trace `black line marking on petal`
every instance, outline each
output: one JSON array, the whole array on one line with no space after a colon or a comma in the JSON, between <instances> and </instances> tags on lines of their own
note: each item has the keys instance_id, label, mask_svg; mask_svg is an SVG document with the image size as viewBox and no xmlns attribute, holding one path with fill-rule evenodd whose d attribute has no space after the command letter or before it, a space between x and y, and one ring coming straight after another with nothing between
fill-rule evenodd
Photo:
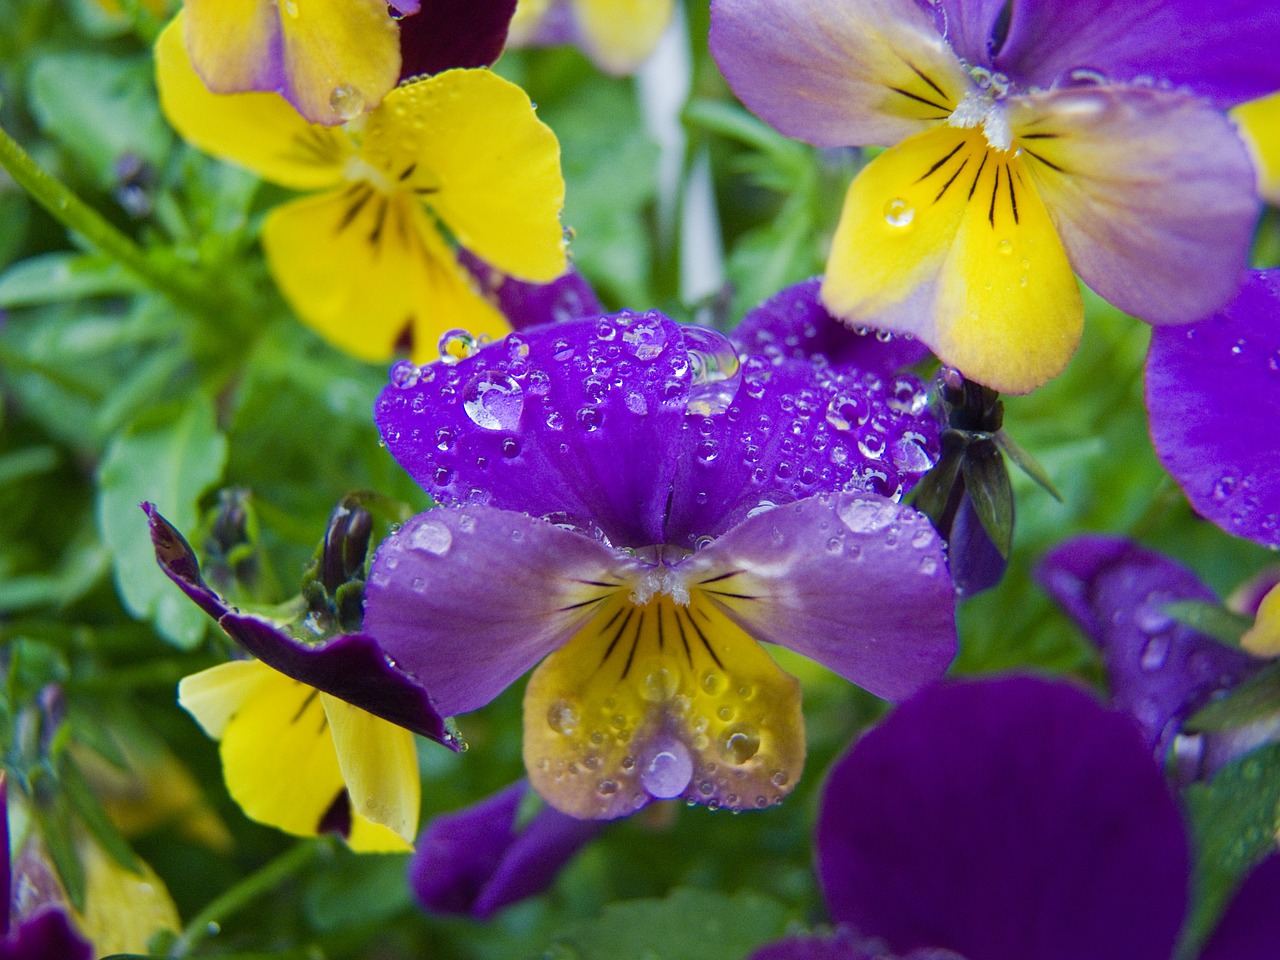
<instances>
[{"instance_id":1,"label":"black line marking on petal","mask_svg":"<svg viewBox=\"0 0 1280 960\"><path fill-rule=\"evenodd\" d=\"M988 215L989 221L994 230L994 213L996 201L1000 180L1001 167L997 166L995 172L995 179L992 192Z\"/></svg>"},{"instance_id":2,"label":"black line marking on petal","mask_svg":"<svg viewBox=\"0 0 1280 960\"><path fill-rule=\"evenodd\" d=\"M1023 149L1025 153L1054 170L1065 175L1066 171L1063 168L1041 156L1028 148L1024 146Z\"/></svg>"},{"instance_id":3,"label":"black line marking on petal","mask_svg":"<svg viewBox=\"0 0 1280 960\"><path fill-rule=\"evenodd\" d=\"M619 586L618 582L606 582L591 580L574 579L572 581L580 584L600 587L605 588L609 588Z\"/></svg>"},{"instance_id":4,"label":"black line marking on petal","mask_svg":"<svg viewBox=\"0 0 1280 960\"><path fill-rule=\"evenodd\" d=\"M660 605L657 612L657 631L659 651L664 649L665 642L664 631L664 619L662 615L662 606Z\"/></svg>"},{"instance_id":5,"label":"black line marking on petal","mask_svg":"<svg viewBox=\"0 0 1280 960\"><path fill-rule=\"evenodd\" d=\"M568 612L589 605L598 603L607 598L608 594L602 596L596 597L563 607L558 608L556 612Z\"/></svg>"},{"instance_id":6,"label":"black line marking on petal","mask_svg":"<svg viewBox=\"0 0 1280 960\"><path fill-rule=\"evenodd\" d=\"M682 611L680 607L675 607L676 622L679 632L681 641L689 663L692 668L692 659L691 652L681 615Z\"/></svg>"},{"instance_id":7,"label":"black line marking on petal","mask_svg":"<svg viewBox=\"0 0 1280 960\"><path fill-rule=\"evenodd\" d=\"M982 161L976 173L968 193L968 199L972 200L978 183L985 166L986 161L989 157L989 153L984 152Z\"/></svg>"},{"instance_id":8,"label":"black line marking on petal","mask_svg":"<svg viewBox=\"0 0 1280 960\"><path fill-rule=\"evenodd\" d=\"M600 627L599 632L602 633L611 627L624 612L626 608L624 607L619 607L608 621Z\"/></svg>"},{"instance_id":9,"label":"black line marking on petal","mask_svg":"<svg viewBox=\"0 0 1280 960\"><path fill-rule=\"evenodd\" d=\"M633 614L637 611L633 606L628 612L608 646L603 656L601 663L607 662L629 623Z\"/></svg>"},{"instance_id":10,"label":"black line marking on petal","mask_svg":"<svg viewBox=\"0 0 1280 960\"><path fill-rule=\"evenodd\" d=\"M388 198L382 197L380 200L380 205L375 218L375 225L369 236L369 242L376 247L380 242L381 237L385 222L388 209L390 205Z\"/></svg>"},{"instance_id":11,"label":"black line marking on petal","mask_svg":"<svg viewBox=\"0 0 1280 960\"><path fill-rule=\"evenodd\" d=\"M709 655L715 663L720 669L724 669L723 665L710 644L706 636L690 615L690 624Z\"/></svg>"},{"instance_id":12,"label":"black line marking on petal","mask_svg":"<svg viewBox=\"0 0 1280 960\"><path fill-rule=\"evenodd\" d=\"M949 115L950 111L945 104L941 104L924 97L909 92L897 87L889 87L892 91L901 95L909 99L940 110Z\"/></svg>"},{"instance_id":13,"label":"black line marking on petal","mask_svg":"<svg viewBox=\"0 0 1280 960\"><path fill-rule=\"evenodd\" d=\"M298 722L298 721L319 695L319 690L313 688L304 700L290 721L290 725Z\"/></svg>"},{"instance_id":14,"label":"black line marking on petal","mask_svg":"<svg viewBox=\"0 0 1280 960\"><path fill-rule=\"evenodd\" d=\"M956 154L965 145L963 142L958 144L948 153L942 158L933 164L926 173L919 177L915 183L920 183L932 175Z\"/></svg>"},{"instance_id":15,"label":"black line marking on petal","mask_svg":"<svg viewBox=\"0 0 1280 960\"><path fill-rule=\"evenodd\" d=\"M950 99L945 91L926 74L914 64L909 61L904 61L911 70L946 101Z\"/></svg>"},{"instance_id":16,"label":"black line marking on petal","mask_svg":"<svg viewBox=\"0 0 1280 960\"><path fill-rule=\"evenodd\" d=\"M348 194L355 196L354 202L347 209L339 223L335 233L340 233L349 227L368 201L373 195L373 189L357 183L352 189L348 190Z\"/></svg>"},{"instance_id":17,"label":"black line marking on petal","mask_svg":"<svg viewBox=\"0 0 1280 960\"><path fill-rule=\"evenodd\" d=\"M399 181L403 182L409 178L414 172L417 166L416 162L410 164L399 176Z\"/></svg>"},{"instance_id":18,"label":"black line marking on petal","mask_svg":"<svg viewBox=\"0 0 1280 960\"><path fill-rule=\"evenodd\" d=\"M321 722L317 731L317 735L322 735L330 724L326 713L322 708L321 713Z\"/></svg>"},{"instance_id":19,"label":"black line marking on petal","mask_svg":"<svg viewBox=\"0 0 1280 960\"><path fill-rule=\"evenodd\" d=\"M965 157L961 164L948 180L944 184L935 197L933 203L937 203L965 168L970 157Z\"/></svg>"},{"instance_id":20,"label":"black line marking on petal","mask_svg":"<svg viewBox=\"0 0 1280 960\"><path fill-rule=\"evenodd\" d=\"M725 580L745 572L746 571L740 569L718 575L698 582L700 586Z\"/></svg>"},{"instance_id":21,"label":"black line marking on petal","mask_svg":"<svg viewBox=\"0 0 1280 960\"><path fill-rule=\"evenodd\" d=\"M439 192L439 187L420 187L418 188L414 188L413 193L420 195L424 195L433 194Z\"/></svg>"},{"instance_id":22,"label":"black line marking on petal","mask_svg":"<svg viewBox=\"0 0 1280 960\"><path fill-rule=\"evenodd\" d=\"M629 674L640 639L646 614L646 611L641 610L640 615L637 620L633 639L623 670L621 679L625 680Z\"/></svg>"},{"instance_id":23,"label":"black line marking on petal","mask_svg":"<svg viewBox=\"0 0 1280 960\"><path fill-rule=\"evenodd\" d=\"M1006 166L1006 173L1010 200L1013 217L1016 226L1020 224L1016 194L1013 181L1013 175Z\"/></svg>"},{"instance_id":24,"label":"black line marking on petal","mask_svg":"<svg viewBox=\"0 0 1280 960\"><path fill-rule=\"evenodd\" d=\"M722 597L746 600L760 600L759 596L734 593L712 590L706 590L707 593Z\"/></svg>"},{"instance_id":25,"label":"black line marking on petal","mask_svg":"<svg viewBox=\"0 0 1280 960\"><path fill-rule=\"evenodd\" d=\"M1032 133L1030 134L1025 134L1019 137L1020 140L1033 139L1057 139L1060 135L1056 133Z\"/></svg>"}]
</instances>

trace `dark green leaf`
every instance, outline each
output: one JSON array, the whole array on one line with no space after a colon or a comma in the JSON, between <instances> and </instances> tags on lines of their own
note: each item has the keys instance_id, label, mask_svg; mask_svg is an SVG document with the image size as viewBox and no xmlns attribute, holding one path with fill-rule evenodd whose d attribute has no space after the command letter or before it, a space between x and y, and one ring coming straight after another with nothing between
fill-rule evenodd
<instances>
[{"instance_id":1,"label":"dark green leaf","mask_svg":"<svg viewBox=\"0 0 1280 960\"><path fill-rule=\"evenodd\" d=\"M70 902L77 911L84 912L87 888L84 870L76 850L74 839L74 829L66 803L55 797L55 802L50 806L35 805L36 820L39 824L43 841Z\"/></svg>"},{"instance_id":2,"label":"dark green leaf","mask_svg":"<svg viewBox=\"0 0 1280 960\"><path fill-rule=\"evenodd\" d=\"M1065 503L1063 496L1056 488L1044 467L1027 451L1018 444L1003 428L994 433L995 442L1005 455L1039 486L1060 503Z\"/></svg>"},{"instance_id":3,"label":"dark green leaf","mask_svg":"<svg viewBox=\"0 0 1280 960\"><path fill-rule=\"evenodd\" d=\"M992 441L976 440L970 443L964 460L963 473L967 491L985 531L1002 555L1007 558L1011 549L1014 524L1014 502L1009 476L1000 452Z\"/></svg>"},{"instance_id":4,"label":"dark green leaf","mask_svg":"<svg viewBox=\"0 0 1280 960\"><path fill-rule=\"evenodd\" d=\"M1218 604L1199 601L1177 601L1164 605L1164 611L1181 623L1199 632L1229 645L1238 647L1242 636L1253 624L1253 619L1231 612Z\"/></svg>"},{"instance_id":5,"label":"dark green leaf","mask_svg":"<svg viewBox=\"0 0 1280 960\"><path fill-rule=\"evenodd\" d=\"M1223 699L1213 701L1194 714L1185 724L1187 730L1195 732L1210 732L1227 730L1239 727L1273 713L1280 712L1280 664L1274 664L1256 676L1236 687Z\"/></svg>"},{"instance_id":6,"label":"dark green leaf","mask_svg":"<svg viewBox=\"0 0 1280 960\"><path fill-rule=\"evenodd\" d=\"M69 252L45 253L16 263L0 275L0 307L25 306L77 299L83 297L128 294L141 290L140 282L117 263L102 256Z\"/></svg>"},{"instance_id":7,"label":"dark green leaf","mask_svg":"<svg viewBox=\"0 0 1280 960\"><path fill-rule=\"evenodd\" d=\"M111 821L84 776L71 758L64 754L59 765L58 784L83 824L108 854L122 866L131 871L139 872L140 864L130 846Z\"/></svg>"}]
</instances>

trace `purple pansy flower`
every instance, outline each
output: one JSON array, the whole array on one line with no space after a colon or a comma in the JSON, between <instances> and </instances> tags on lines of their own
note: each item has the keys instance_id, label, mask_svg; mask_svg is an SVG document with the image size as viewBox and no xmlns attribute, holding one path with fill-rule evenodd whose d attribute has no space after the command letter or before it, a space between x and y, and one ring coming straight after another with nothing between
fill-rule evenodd
<instances>
[{"instance_id":1,"label":"purple pansy flower","mask_svg":"<svg viewBox=\"0 0 1280 960\"><path fill-rule=\"evenodd\" d=\"M1176 601L1217 602L1217 598L1192 572L1173 560L1120 537L1084 535L1066 541L1045 555L1038 568L1036 577L1100 650L1109 680L1113 703L1135 716L1151 748L1160 759L1166 755L1184 721L1207 702L1257 673L1266 663L1204 635L1177 621L1164 607Z\"/></svg>"},{"instance_id":2,"label":"purple pansy flower","mask_svg":"<svg viewBox=\"0 0 1280 960\"><path fill-rule=\"evenodd\" d=\"M519 781L478 803L459 811L433 818L419 836L409 870L409 882L422 906L431 913L464 914L483 920L507 906L537 894L549 886L562 868L603 830L603 823L573 818L545 805L526 823L520 824L520 811L529 791L528 781Z\"/></svg>"},{"instance_id":3,"label":"purple pansy flower","mask_svg":"<svg viewBox=\"0 0 1280 960\"><path fill-rule=\"evenodd\" d=\"M723 335L678 325L657 313L622 313L514 334L454 364L397 365L375 408L379 429L393 456L444 507L415 517L381 544L366 591L365 627L397 663L426 687L438 711L453 715L481 707L541 660L525 694L524 755L532 786L556 808L579 818L622 817L653 799L677 798L740 810L776 803L798 779L805 753L797 683L778 668L756 641L786 645L883 697L898 699L942 675L955 652L954 597L940 542L924 517L893 500L932 463L938 425L915 402L897 404L881 377L829 370L795 358L739 357Z\"/></svg>"},{"instance_id":4,"label":"purple pansy flower","mask_svg":"<svg viewBox=\"0 0 1280 960\"><path fill-rule=\"evenodd\" d=\"M1187 910L1190 859L1186 831L1173 795L1129 716L1103 709L1088 692L1070 685L1025 676L933 687L901 706L834 765L824 790L816 837L817 870L831 917L901 953L945 949L972 960L1170 960ZM1272 956L1280 936L1280 913L1273 908L1280 891L1280 858L1273 857L1252 873L1201 955L1202 960L1258 960ZM816 951L810 943L808 951L762 953L772 960L842 960L862 954Z\"/></svg>"},{"instance_id":5,"label":"purple pansy flower","mask_svg":"<svg viewBox=\"0 0 1280 960\"><path fill-rule=\"evenodd\" d=\"M1159 457L1199 513L1228 532L1274 548L1280 547L1280 446L1274 438L1280 406L1280 270L1252 271L1236 299L1215 315L1190 327L1154 330L1146 365L1146 397L1152 436Z\"/></svg>"},{"instance_id":6,"label":"purple pansy flower","mask_svg":"<svg viewBox=\"0 0 1280 960\"><path fill-rule=\"evenodd\" d=\"M1280 62L1270 52L1280 31L1280 7L1245 0L1144 0L1122 4L1082 0L712 0L711 51L743 104L782 132L819 146L889 145L851 184L827 266L822 298L840 318L912 333L970 378L1004 392L1026 392L1061 372L1079 340L1084 310L1072 270L1111 303L1154 324L1191 322L1225 303L1238 287L1258 209L1252 163L1223 109L1280 88Z\"/></svg>"}]
</instances>

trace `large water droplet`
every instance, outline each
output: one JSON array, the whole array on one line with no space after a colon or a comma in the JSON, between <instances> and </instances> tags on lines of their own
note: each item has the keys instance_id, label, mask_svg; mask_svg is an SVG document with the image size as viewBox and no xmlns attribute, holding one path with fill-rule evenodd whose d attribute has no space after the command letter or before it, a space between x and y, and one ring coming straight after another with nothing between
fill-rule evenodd
<instances>
[{"instance_id":1,"label":"large water droplet","mask_svg":"<svg viewBox=\"0 0 1280 960\"><path fill-rule=\"evenodd\" d=\"M896 441L893 447L892 455L893 463L899 470L910 473L923 473L932 467L935 461L933 456L926 448L919 437L908 435Z\"/></svg>"},{"instance_id":2,"label":"large water droplet","mask_svg":"<svg viewBox=\"0 0 1280 960\"><path fill-rule=\"evenodd\" d=\"M691 381L688 404L689 413L713 417L726 411L736 395L741 379L741 363L736 351L727 337L717 331L697 326L688 326L681 330L691 367Z\"/></svg>"},{"instance_id":3,"label":"large water droplet","mask_svg":"<svg viewBox=\"0 0 1280 960\"><path fill-rule=\"evenodd\" d=\"M838 514L849 530L855 533L863 534L879 532L893 523L897 518L897 510L892 503L873 500L858 499L842 505L838 509Z\"/></svg>"},{"instance_id":4,"label":"large water droplet","mask_svg":"<svg viewBox=\"0 0 1280 960\"><path fill-rule=\"evenodd\" d=\"M339 119L344 122L351 120L362 113L366 106L365 98L356 87L346 84L335 87L331 92L329 100L330 106Z\"/></svg>"},{"instance_id":5,"label":"large water droplet","mask_svg":"<svg viewBox=\"0 0 1280 960\"><path fill-rule=\"evenodd\" d=\"M722 755L732 763L740 765L745 763L755 756L760 747L760 740L759 733L751 726L744 724L739 724L726 728L719 737L719 745Z\"/></svg>"},{"instance_id":6,"label":"large water droplet","mask_svg":"<svg viewBox=\"0 0 1280 960\"><path fill-rule=\"evenodd\" d=\"M519 429L524 403L523 389L513 378L497 370L488 370L480 373L470 379L463 389L463 408L469 418L483 429L513 432Z\"/></svg>"},{"instance_id":7,"label":"large water droplet","mask_svg":"<svg viewBox=\"0 0 1280 960\"><path fill-rule=\"evenodd\" d=\"M642 361L652 360L661 354L666 344L666 332L660 319L650 316L637 317L623 332L622 339L630 353Z\"/></svg>"},{"instance_id":8,"label":"large water droplet","mask_svg":"<svg viewBox=\"0 0 1280 960\"><path fill-rule=\"evenodd\" d=\"M576 709L570 701L562 698L553 702L548 709L547 720L549 727L556 732L567 736L573 734L579 722L579 717Z\"/></svg>"},{"instance_id":9,"label":"large water droplet","mask_svg":"<svg viewBox=\"0 0 1280 960\"><path fill-rule=\"evenodd\" d=\"M441 362L447 365L452 365L475 354L478 349L477 339L470 333L463 329L454 328L446 331L442 334L438 342L438 346Z\"/></svg>"},{"instance_id":10,"label":"large water droplet","mask_svg":"<svg viewBox=\"0 0 1280 960\"><path fill-rule=\"evenodd\" d=\"M900 198L893 198L884 205L884 214L886 222L893 227L904 228L911 224L915 215L915 210L904 200Z\"/></svg>"},{"instance_id":11,"label":"large water droplet","mask_svg":"<svg viewBox=\"0 0 1280 960\"><path fill-rule=\"evenodd\" d=\"M688 786L693 776L693 762L687 747L675 737L668 735L660 735L647 745L640 759L640 781L645 790L655 799L671 799L680 795Z\"/></svg>"},{"instance_id":12,"label":"large water droplet","mask_svg":"<svg viewBox=\"0 0 1280 960\"><path fill-rule=\"evenodd\" d=\"M420 524L411 534L409 540L410 547L414 549L423 550L438 556L446 555L452 544L452 534L448 527L439 521L429 520Z\"/></svg>"}]
</instances>

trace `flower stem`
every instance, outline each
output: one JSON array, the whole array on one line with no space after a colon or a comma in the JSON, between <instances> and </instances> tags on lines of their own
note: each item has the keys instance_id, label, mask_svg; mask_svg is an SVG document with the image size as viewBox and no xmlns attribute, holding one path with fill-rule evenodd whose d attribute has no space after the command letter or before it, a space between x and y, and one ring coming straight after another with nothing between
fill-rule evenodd
<instances>
[{"instance_id":1,"label":"flower stem","mask_svg":"<svg viewBox=\"0 0 1280 960\"><path fill-rule=\"evenodd\" d=\"M116 261L151 287L183 305L199 304L206 300L205 293L187 277L150 259L136 243L116 228L58 179L40 167L26 151L4 129L0 127L0 164L22 188L67 229L84 237L91 245Z\"/></svg>"},{"instance_id":2,"label":"flower stem","mask_svg":"<svg viewBox=\"0 0 1280 960\"><path fill-rule=\"evenodd\" d=\"M226 891L207 906L186 926L182 934L170 949L169 956L174 958L188 956L197 944L205 938L218 932L223 921L256 901L306 867L322 853L330 849L330 844L322 839L301 841L284 853Z\"/></svg>"}]
</instances>

